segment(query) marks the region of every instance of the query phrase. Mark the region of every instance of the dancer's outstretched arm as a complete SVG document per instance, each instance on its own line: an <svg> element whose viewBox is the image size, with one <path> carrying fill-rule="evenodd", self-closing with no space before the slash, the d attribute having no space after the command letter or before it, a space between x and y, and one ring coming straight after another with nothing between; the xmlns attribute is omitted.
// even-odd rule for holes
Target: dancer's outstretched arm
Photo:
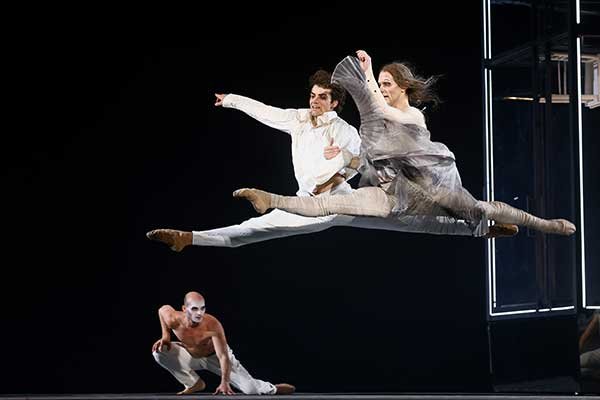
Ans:
<svg viewBox="0 0 600 400"><path fill-rule="evenodd" d="M244 96L232 94L215 94L216 98L215 102L215 106L221 106L227 108L232 108L240 110L263 124L290 134L299 123L301 123L299 113L297 109L283 109L267 105L263 103Z"/></svg>

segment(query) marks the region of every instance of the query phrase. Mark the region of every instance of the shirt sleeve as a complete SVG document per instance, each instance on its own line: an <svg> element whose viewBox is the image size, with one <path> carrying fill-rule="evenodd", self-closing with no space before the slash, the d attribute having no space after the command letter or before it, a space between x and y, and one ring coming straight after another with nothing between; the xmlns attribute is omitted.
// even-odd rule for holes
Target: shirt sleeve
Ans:
<svg viewBox="0 0 600 400"><path fill-rule="evenodd" d="M298 110L294 109L284 109L273 107L247 97L233 94L227 94L223 100L223 107L237 109L245 113L260 122L270 127L280 130L289 134L300 124Z"/></svg>

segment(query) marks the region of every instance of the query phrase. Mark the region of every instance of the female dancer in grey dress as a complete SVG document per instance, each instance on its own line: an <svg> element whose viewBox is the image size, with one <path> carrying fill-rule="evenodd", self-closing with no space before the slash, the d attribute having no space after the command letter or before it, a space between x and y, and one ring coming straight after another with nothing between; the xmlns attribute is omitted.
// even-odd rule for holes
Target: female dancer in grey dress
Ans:
<svg viewBox="0 0 600 400"><path fill-rule="evenodd" d="M405 64L394 63L384 66L379 75L379 87L373 75L370 56L360 49L355 57L348 56L338 64L331 78L348 90L357 105L361 118L361 155L354 158L333 145L325 151L326 158L337 159L341 166L358 169L361 174L360 188L348 195L334 196L299 197L281 196L255 189L241 189L234 192L234 196L248 199L259 213L275 208L306 216L320 216L334 214L343 214L389 218L395 215L428 215L452 217L464 220L471 226L474 236L484 236L488 230L488 218L498 223L521 225L548 233L567 235L573 234L576 229L572 223L563 219L546 220L497 201L488 202L476 200L462 185L453 154L443 143L431 142L422 111L410 105L437 99L431 90L434 79L424 80L415 76Z"/></svg>

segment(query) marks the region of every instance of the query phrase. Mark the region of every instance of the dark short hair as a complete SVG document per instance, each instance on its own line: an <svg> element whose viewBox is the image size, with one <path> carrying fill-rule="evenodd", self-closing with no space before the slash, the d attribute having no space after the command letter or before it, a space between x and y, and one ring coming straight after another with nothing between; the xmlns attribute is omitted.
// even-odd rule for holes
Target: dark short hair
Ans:
<svg viewBox="0 0 600 400"><path fill-rule="evenodd" d="M346 96L346 91L341 85L331 82L331 74L327 71L320 69L310 76L309 81L309 89L316 85L322 88L331 90L331 97L332 101L337 101L338 103L334 110L338 113L342 111Z"/></svg>

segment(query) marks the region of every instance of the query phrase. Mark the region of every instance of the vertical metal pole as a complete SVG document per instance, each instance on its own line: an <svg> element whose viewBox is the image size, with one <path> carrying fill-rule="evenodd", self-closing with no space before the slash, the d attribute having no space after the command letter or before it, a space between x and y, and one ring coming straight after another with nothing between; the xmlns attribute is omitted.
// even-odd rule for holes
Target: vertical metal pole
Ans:
<svg viewBox="0 0 600 400"><path fill-rule="evenodd" d="M576 245L573 260L573 267L576 302L576 311L581 311L586 307L585 292L585 245L584 238L583 187L582 143L581 120L580 66L579 9L579 0L568 1L569 6L568 21L568 61L569 125L570 144L572 144L570 164L571 169L574 173L573 182L575 182L570 189L573 194L573 204L571 212L578 229L575 235Z"/></svg>

